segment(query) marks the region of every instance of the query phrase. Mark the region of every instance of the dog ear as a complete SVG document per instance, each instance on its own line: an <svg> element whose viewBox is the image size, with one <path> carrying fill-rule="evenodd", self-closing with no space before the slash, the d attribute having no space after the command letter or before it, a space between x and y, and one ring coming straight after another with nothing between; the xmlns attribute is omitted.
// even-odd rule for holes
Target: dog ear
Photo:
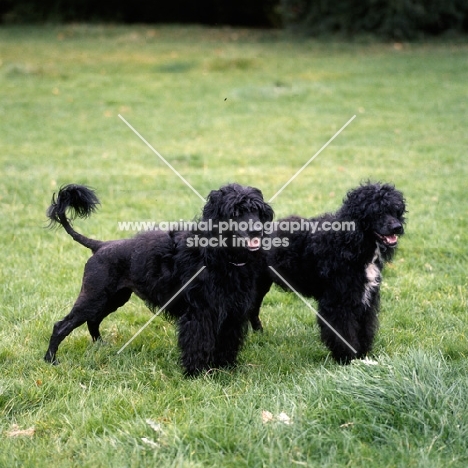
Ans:
<svg viewBox="0 0 468 468"><path fill-rule="evenodd" d="M250 200L251 209L258 211L260 219L263 223L266 222L272 221L274 216L274 211L270 205L264 200L262 192L258 188L252 187L246 187L246 190L248 190L248 197Z"/></svg>
<svg viewBox="0 0 468 468"><path fill-rule="evenodd" d="M206 220L211 219L221 219L221 205L220 200L221 202L222 196L220 190L212 190L209 194L207 198L207 202L204 207L202 214L202 218Z"/></svg>
<svg viewBox="0 0 468 468"><path fill-rule="evenodd" d="M378 211L378 195L380 188L380 184L373 184L368 182L356 188L350 190L343 201L343 205L339 211L339 215L344 218L355 220L364 231L370 228L372 220L375 216L376 211Z"/></svg>
<svg viewBox="0 0 468 468"><path fill-rule="evenodd" d="M204 219L211 219L224 220L237 217L241 211L238 206L240 203L238 194L239 188L243 188L237 184L230 184L225 186L224 186L217 190L212 190L207 197L207 202L204 207L202 215Z"/></svg>
<svg viewBox="0 0 468 468"><path fill-rule="evenodd" d="M267 203L263 202L259 211L260 211L260 218L263 223L272 221L274 217L274 211L272 207Z"/></svg>

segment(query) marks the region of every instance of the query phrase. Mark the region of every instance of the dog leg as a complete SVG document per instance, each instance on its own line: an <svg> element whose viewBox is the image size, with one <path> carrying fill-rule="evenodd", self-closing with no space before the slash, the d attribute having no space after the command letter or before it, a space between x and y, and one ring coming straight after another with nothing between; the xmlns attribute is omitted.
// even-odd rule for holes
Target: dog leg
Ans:
<svg viewBox="0 0 468 468"><path fill-rule="evenodd" d="M259 317L260 307L256 307L255 309L251 310L250 316L249 318L251 326L253 331L263 332L263 325Z"/></svg>
<svg viewBox="0 0 468 468"><path fill-rule="evenodd" d="M87 326L93 341L101 340L101 336L99 328L101 323L103 319L116 310L124 305L129 300L132 293L130 289L125 288L118 291L114 296L109 299L104 313L97 317L92 318L87 320Z"/></svg>
<svg viewBox="0 0 468 468"><path fill-rule="evenodd" d="M339 362L346 363L354 359L364 357L371 349L378 326L379 292L378 288L373 288L363 297L363 282L355 275L350 275L343 277L336 275L333 278L334 287L328 288L319 300L319 314L324 320L318 319L321 331L322 340L332 353L333 357Z"/></svg>
<svg viewBox="0 0 468 468"><path fill-rule="evenodd" d="M259 317L261 305L263 301L264 295L258 295L255 299L253 306L250 309L248 313L248 317L253 331L263 332L263 325Z"/></svg>
<svg viewBox="0 0 468 468"><path fill-rule="evenodd" d="M248 323L239 321L238 319L231 319L228 317L224 321L216 339L215 360L214 365L217 367L230 367L236 364L238 354L242 346L246 336L248 328Z"/></svg>
<svg viewBox="0 0 468 468"><path fill-rule="evenodd" d="M254 299L253 304L248 313L249 320L253 330L263 332L263 326L259 316L262 303L265 296L269 291L272 285L272 281L268 273L264 274L261 274L256 283L256 291Z"/></svg>
<svg viewBox="0 0 468 468"><path fill-rule="evenodd" d="M378 318L378 314L380 302L379 292L377 291L370 302L369 306L366 306L359 320L359 342L362 355L365 355L371 351L374 341L375 335L378 329L379 324Z"/></svg>
<svg viewBox="0 0 468 468"><path fill-rule="evenodd" d="M102 317L106 315L102 312L106 310L107 300L102 293L99 299L92 297L88 297L82 290L70 313L61 320L55 323L52 335L49 342L49 346L44 358L48 362L56 364L56 352L61 342L76 328L88 321L96 321L96 317Z"/></svg>
<svg viewBox="0 0 468 468"><path fill-rule="evenodd" d="M181 352L181 360L187 376L193 376L211 367L213 363L213 355L215 347L215 336L213 323L204 316L204 319L186 314L179 319L178 326L178 342Z"/></svg>
<svg viewBox="0 0 468 468"><path fill-rule="evenodd" d="M72 310L63 320L56 322L53 328L53 332L49 342L49 346L44 358L46 362L49 362L53 364L57 364L59 362L56 359L56 353L61 342L76 328L83 324L86 320L80 317L80 315L76 313L76 311L72 309Z"/></svg>
<svg viewBox="0 0 468 468"><path fill-rule="evenodd" d="M318 317L318 321L321 331L321 338L324 343L330 350L335 360L344 364L348 363L353 359L358 359L364 357L367 353L371 351L378 326L377 307L371 308L360 305L353 307L350 305L347 307L340 304L330 308L319 306L319 314L327 321L328 325L324 323ZM329 325L333 327L332 331Z"/></svg>
<svg viewBox="0 0 468 468"><path fill-rule="evenodd" d="M102 321L108 314L106 314L95 320L88 320L87 323L88 329L93 341L94 342L98 341L102 341L102 339L99 328Z"/></svg>
<svg viewBox="0 0 468 468"><path fill-rule="evenodd" d="M359 319L362 314L362 310L363 306L359 304L352 304L351 301L343 299L337 292L328 291L328 294L320 299L318 308L319 316L317 320L320 327L322 341L328 348L331 352L334 359L339 362L344 364L348 363L353 359L361 357L363 353L359 338L360 326Z"/></svg>

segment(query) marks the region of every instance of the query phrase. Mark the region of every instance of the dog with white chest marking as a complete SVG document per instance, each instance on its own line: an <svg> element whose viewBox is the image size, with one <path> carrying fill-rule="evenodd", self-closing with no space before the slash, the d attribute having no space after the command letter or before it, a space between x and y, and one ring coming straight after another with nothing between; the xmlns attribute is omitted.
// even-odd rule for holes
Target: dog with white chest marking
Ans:
<svg viewBox="0 0 468 468"><path fill-rule="evenodd" d="M271 234L272 238L280 238L281 242L274 243L275 247L266 252L266 263L274 269L264 268L263 273L259 278L256 303L251 312L251 321L257 329L262 329L258 313L263 299L273 282L287 289L282 277L298 292L304 296L315 298L318 302L318 321L323 341L337 361L346 363L353 359L365 356L371 349L378 326L381 274L385 264L393 258L398 242L398 236L404 235L406 205L403 194L390 184L366 183L348 192L340 209L335 213L329 213L315 218L289 217L278 221L279 228ZM280 227L293 223L314 225L314 230L291 231ZM349 229L320 229L324 226L343 226Z"/></svg>

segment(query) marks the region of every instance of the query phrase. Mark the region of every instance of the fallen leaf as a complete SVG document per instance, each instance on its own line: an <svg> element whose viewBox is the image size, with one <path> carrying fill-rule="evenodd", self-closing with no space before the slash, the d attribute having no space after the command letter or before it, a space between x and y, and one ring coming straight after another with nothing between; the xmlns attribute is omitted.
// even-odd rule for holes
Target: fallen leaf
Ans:
<svg viewBox="0 0 468 468"><path fill-rule="evenodd" d="M160 446L159 444L150 439L144 437L140 439L146 444L152 447L153 448L159 448Z"/></svg>
<svg viewBox="0 0 468 468"><path fill-rule="evenodd" d="M355 424L352 422L347 422L349 423L345 423L339 426L341 428L346 428L351 427Z"/></svg>
<svg viewBox="0 0 468 468"><path fill-rule="evenodd" d="M380 365L379 364L378 362L367 357L366 357L362 359L357 359L352 361L353 364L357 365L362 364L370 366Z"/></svg>
<svg viewBox="0 0 468 468"><path fill-rule="evenodd" d="M264 410L262 412L262 420L264 424L269 422L273 420L273 415L271 412Z"/></svg>
<svg viewBox="0 0 468 468"><path fill-rule="evenodd" d="M157 423L154 421L148 418L147 420L146 418L146 423L156 432L162 432L162 429L161 424Z"/></svg>
<svg viewBox="0 0 468 468"><path fill-rule="evenodd" d="M278 421L283 422L283 423L288 425L292 424L291 418L286 414L286 413L282 412L278 415L277 419Z"/></svg>
<svg viewBox="0 0 468 468"><path fill-rule="evenodd" d="M31 427L27 429L20 429L18 425L14 424L11 429L11 430L6 432L7 437L23 437L21 436L32 437L35 433L35 428Z"/></svg>
<svg viewBox="0 0 468 468"><path fill-rule="evenodd" d="M279 415L275 416L270 412L263 409L262 414L262 420L264 424L268 423L272 421L276 421L281 422L288 425L292 424L292 420L291 419L286 413L282 412Z"/></svg>

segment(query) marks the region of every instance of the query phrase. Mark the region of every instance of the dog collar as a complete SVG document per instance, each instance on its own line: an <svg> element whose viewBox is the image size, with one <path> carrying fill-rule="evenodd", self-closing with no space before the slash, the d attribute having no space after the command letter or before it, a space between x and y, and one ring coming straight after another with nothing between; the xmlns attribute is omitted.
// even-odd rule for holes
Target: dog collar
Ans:
<svg viewBox="0 0 468 468"><path fill-rule="evenodd" d="M246 263L238 263L228 262L237 267L241 267L246 265Z"/></svg>

